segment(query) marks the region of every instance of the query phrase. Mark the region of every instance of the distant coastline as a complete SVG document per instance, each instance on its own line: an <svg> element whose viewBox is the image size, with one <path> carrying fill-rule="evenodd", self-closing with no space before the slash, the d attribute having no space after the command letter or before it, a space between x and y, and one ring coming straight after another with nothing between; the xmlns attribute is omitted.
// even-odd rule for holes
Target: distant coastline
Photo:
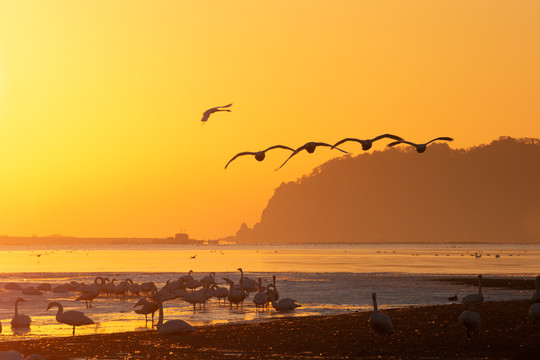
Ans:
<svg viewBox="0 0 540 360"><path fill-rule="evenodd" d="M120 238L110 237L101 238L65 236L58 235L46 236L10 236L4 235L0 237L0 246L31 245L126 245L124 244L135 245L156 244L206 246L211 245L231 245L254 246L316 246L339 245L379 245L383 246L423 244L432 246L443 245L452 245L457 247L467 245L512 245L516 246L525 245L540 245L539 243L533 242L514 243L508 242L484 242L480 241L472 242L440 242L434 243L426 241L407 242L393 241L364 241L348 242L344 241L330 242L291 242L287 243L273 242L253 242L239 243L235 242L233 237L218 239L207 240L193 239L185 236L181 237L153 238L125 237Z"/></svg>

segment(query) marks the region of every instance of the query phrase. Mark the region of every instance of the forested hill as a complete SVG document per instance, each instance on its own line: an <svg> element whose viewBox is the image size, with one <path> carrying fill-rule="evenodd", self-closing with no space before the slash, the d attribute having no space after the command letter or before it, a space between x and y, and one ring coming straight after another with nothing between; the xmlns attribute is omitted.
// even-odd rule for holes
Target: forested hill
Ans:
<svg viewBox="0 0 540 360"><path fill-rule="evenodd" d="M491 143L467 149L452 149L445 143L433 143L424 154L418 154L410 146L338 158L324 164L296 182L284 183L278 187L263 212L259 223L249 229L244 223L233 239L239 243L352 242L467 242L540 243L540 141L536 139L518 139L503 137Z"/></svg>

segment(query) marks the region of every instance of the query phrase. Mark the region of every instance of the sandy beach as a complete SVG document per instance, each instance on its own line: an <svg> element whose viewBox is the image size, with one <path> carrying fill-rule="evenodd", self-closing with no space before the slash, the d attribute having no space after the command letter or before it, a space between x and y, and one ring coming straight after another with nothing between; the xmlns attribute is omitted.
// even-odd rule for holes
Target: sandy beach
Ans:
<svg viewBox="0 0 540 360"><path fill-rule="evenodd" d="M371 312L352 312L344 315L291 318L261 323L216 325L199 327L197 332L181 337L167 337L159 335L156 331L149 331L53 338L39 340L0 342L0 350L18 350L26 356L33 353L41 354L47 359L65 360L70 359L259 359L267 358L280 359L501 359L540 359L540 327L527 320L530 303L526 301L509 301L505 302L487 302L474 309L482 316L482 331L473 342L469 341L462 326L458 322L458 318L463 309L462 304L455 304L382 310L393 318L395 332L389 344L381 335L370 342L371 331L368 322Z"/></svg>

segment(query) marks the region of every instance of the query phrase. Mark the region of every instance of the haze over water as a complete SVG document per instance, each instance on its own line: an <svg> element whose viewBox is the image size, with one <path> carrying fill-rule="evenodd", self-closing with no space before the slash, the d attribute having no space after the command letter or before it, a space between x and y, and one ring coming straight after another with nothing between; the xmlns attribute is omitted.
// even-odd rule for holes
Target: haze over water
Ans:
<svg viewBox="0 0 540 360"><path fill-rule="evenodd" d="M0 320L5 327L0 339L6 340L48 336L70 336L71 328L55 321L55 310L45 311L49 301L60 301L67 310L82 310L98 324L76 328L76 334L106 333L122 331L147 330L143 317L134 313L132 306L139 297L129 296L124 301L102 295L94 301L95 308L85 309L84 302L74 300L80 293L53 294L49 292L36 296L22 295L20 291L4 290L5 283L16 282L24 288L47 282L54 286L72 281L91 283L97 275L122 280L129 278L138 283L154 281L159 289L168 280L175 280L193 269L195 278L199 279L211 272L216 272L216 283L225 287L224 276L239 282L240 275L237 269L242 266L246 276L253 279L262 278L264 284L270 283L274 273L277 277L277 286L282 298L288 297L296 299L303 306L290 313L277 313L274 309L257 311L252 303L253 295L247 298L242 309L231 308L212 299L203 310L193 310L192 306L181 300L168 301L165 306L165 320L181 318L194 325L250 321L263 321L285 316L328 315L353 311L366 311L371 309L370 292L377 291L382 308L448 303L448 297L456 294L460 297L477 290L473 287L433 281L434 278L454 275L471 277L481 273L485 276L532 278L540 273L540 245L460 244L324 244L320 245L186 246L168 245L40 247L14 246L0 250L3 261L0 265ZM9 325L17 296L28 300L19 305L19 312L30 316L32 320L30 331L13 335ZM529 298L531 293L517 290L488 288L483 290L487 301Z"/></svg>

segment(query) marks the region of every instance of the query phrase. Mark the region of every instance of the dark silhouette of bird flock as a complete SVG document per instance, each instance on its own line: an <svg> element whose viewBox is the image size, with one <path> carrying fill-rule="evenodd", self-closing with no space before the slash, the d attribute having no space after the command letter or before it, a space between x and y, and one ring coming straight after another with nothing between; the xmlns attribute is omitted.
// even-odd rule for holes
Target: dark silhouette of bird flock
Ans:
<svg viewBox="0 0 540 360"><path fill-rule="evenodd" d="M255 152L247 151L238 153L229 160L225 166L226 170L229 164L240 156L249 155L254 155L257 161L263 161L265 158L265 153L270 150L278 148L292 151L292 154L275 170L278 170L284 166L292 157L305 150L310 154L314 152L317 147L328 147L331 149L336 149L344 153L348 153L348 152L337 147L346 142L351 141L360 143L364 151L370 150L374 142L386 138L396 140L386 146L391 147L401 144L413 145L418 153L423 153L426 149L428 144L437 141L453 141L453 138L447 137L440 137L433 139L426 143L422 144L416 144L405 140L398 136L390 134L383 134L371 139L345 138L332 145L324 142L308 142L301 146L295 149L288 146L280 145L271 146L264 150Z"/></svg>
<svg viewBox="0 0 540 360"><path fill-rule="evenodd" d="M425 143L421 143L419 144L408 141L398 136L390 134L383 134L370 139L345 138L332 145L325 142L308 142L301 146L295 149L291 147L283 145L274 145L269 147L264 150L256 151L246 151L240 152L233 156L224 167L226 170L230 163L241 156L250 155L254 156L257 161L263 161L266 156L266 152L273 149L283 149L293 152L276 170L281 168L294 156L304 150L311 154L314 152L317 147L329 147L332 149L336 149L344 153L349 153L346 151L338 148L339 145L351 141L360 143L364 152L372 148L374 142L386 138L394 140L394 141L386 145L389 147L393 147L400 144L406 144L414 147L418 153L422 153L426 151L428 144L437 141L453 141L453 138L449 137L437 137ZM211 114L222 111L230 112L231 104L211 108L203 112L203 116L201 120L203 124L207 122Z"/></svg>

